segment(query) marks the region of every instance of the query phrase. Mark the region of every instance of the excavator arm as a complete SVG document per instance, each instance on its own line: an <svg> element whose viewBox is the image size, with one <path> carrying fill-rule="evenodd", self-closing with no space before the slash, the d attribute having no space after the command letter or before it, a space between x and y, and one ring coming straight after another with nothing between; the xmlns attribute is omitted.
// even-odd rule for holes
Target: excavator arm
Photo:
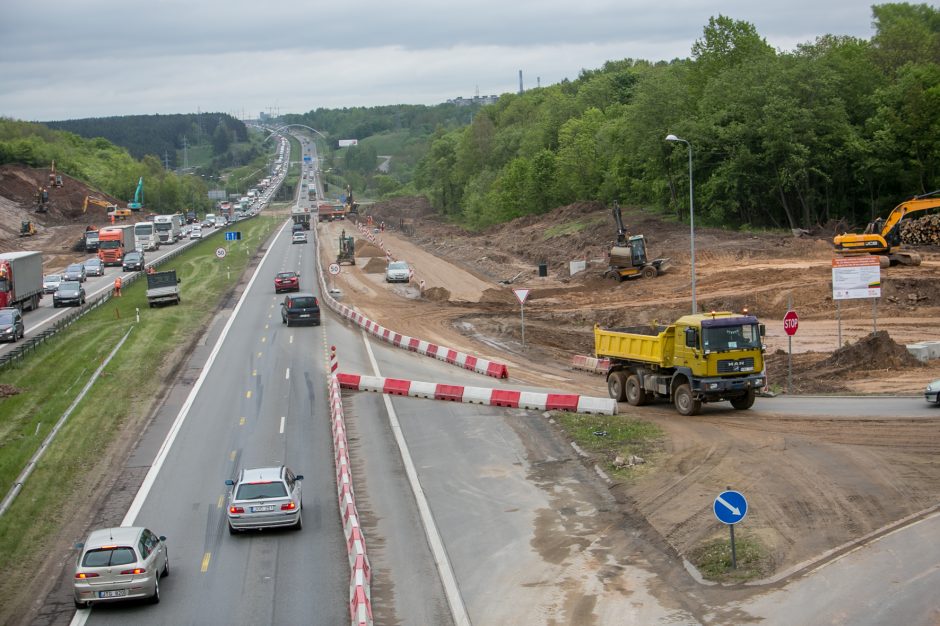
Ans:
<svg viewBox="0 0 940 626"><path fill-rule="evenodd" d="M842 233L833 239L837 254L852 254L863 253L881 255L884 268L892 264L919 265L921 259L917 253L894 250L901 242L899 225L902 219L911 214L940 207L940 190L917 196L900 204L892 210L886 218L879 218L870 223L863 234Z"/></svg>

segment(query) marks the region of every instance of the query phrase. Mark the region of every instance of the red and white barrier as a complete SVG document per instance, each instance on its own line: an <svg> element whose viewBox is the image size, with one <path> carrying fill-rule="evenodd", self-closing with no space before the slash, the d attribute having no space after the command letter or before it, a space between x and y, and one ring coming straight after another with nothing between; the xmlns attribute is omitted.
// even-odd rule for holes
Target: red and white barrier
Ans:
<svg viewBox="0 0 940 626"><path fill-rule="evenodd" d="M374 392L438 400L537 410L561 410L582 413L613 415L617 413L617 402L612 399L569 394L542 393L501 389L473 387L351 374L340 373L335 376L343 389Z"/></svg>
<svg viewBox="0 0 940 626"><path fill-rule="evenodd" d="M340 385L336 375L329 375L329 394L339 509L346 539L350 569L349 606L351 624L355 626L371 626L373 622L371 603L371 570L367 556L365 541L359 523L359 517L356 509L348 451ZM332 348L330 359L332 365L336 363L335 348Z"/></svg>
<svg viewBox="0 0 940 626"><path fill-rule="evenodd" d="M580 355L575 355L572 359L572 368L598 374L606 374L609 368L610 363L609 359L603 358L597 358Z"/></svg>

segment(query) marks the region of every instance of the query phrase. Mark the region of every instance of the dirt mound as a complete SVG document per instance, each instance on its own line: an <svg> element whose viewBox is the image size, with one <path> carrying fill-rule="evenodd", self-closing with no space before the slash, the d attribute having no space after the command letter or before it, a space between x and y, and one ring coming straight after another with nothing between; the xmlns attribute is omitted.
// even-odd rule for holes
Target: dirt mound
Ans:
<svg viewBox="0 0 940 626"><path fill-rule="evenodd" d="M356 239L355 246L356 255L360 257L384 257L385 253L379 248L373 244L363 239Z"/></svg>
<svg viewBox="0 0 940 626"><path fill-rule="evenodd" d="M99 191L90 188L82 182L63 174L63 186L59 188L47 185L49 170L45 168L38 169L12 164L0 166L0 196L4 196L34 214L33 218L39 224L45 226L67 224L83 217L82 209L85 197L90 195L121 206L121 201ZM34 213L38 205L36 193L40 185L48 190L47 213ZM105 213L103 208L92 205L87 214L94 217L102 217Z"/></svg>
<svg viewBox="0 0 940 626"><path fill-rule="evenodd" d="M426 196L407 196L378 202L371 206L364 213L390 225L396 225L403 221L408 221L434 215L434 211Z"/></svg>
<svg viewBox="0 0 940 626"><path fill-rule="evenodd" d="M444 302L449 300L451 296L450 292L446 289L441 287L433 287L425 290L422 295L428 300L436 302Z"/></svg>
<svg viewBox="0 0 940 626"><path fill-rule="evenodd" d="M369 273L373 274L380 273L385 273L387 265L383 257L381 258L377 257L373 257L361 268L364 273Z"/></svg>
<svg viewBox="0 0 940 626"><path fill-rule="evenodd" d="M5 384L0 384L0 398L9 397L22 393L22 390L11 385Z"/></svg>
<svg viewBox="0 0 940 626"><path fill-rule="evenodd" d="M907 351L906 347L895 342L884 329L873 333L852 344L839 348L818 365L823 368L836 368L846 371L874 368L884 369L889 368L918 367L921 363Z"/></svg>

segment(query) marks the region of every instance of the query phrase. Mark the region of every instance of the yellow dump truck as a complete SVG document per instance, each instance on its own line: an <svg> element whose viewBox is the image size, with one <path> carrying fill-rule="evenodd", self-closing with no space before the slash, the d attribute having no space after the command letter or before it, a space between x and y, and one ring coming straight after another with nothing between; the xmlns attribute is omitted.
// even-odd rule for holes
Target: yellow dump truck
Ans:
<svg viewBox="0 0 940 626"><path fill-rule="evenodd" d="M748 409L753 405L755 394L765 385L762 341L764 327L755 316L725 312L682 316L674 324L608 329L594 326L596 357L610 359L607 377L609 396L638 407L659 398L671 401L680 414L688 416L698 414L703 402L730 401L735 409Z"/></svg>

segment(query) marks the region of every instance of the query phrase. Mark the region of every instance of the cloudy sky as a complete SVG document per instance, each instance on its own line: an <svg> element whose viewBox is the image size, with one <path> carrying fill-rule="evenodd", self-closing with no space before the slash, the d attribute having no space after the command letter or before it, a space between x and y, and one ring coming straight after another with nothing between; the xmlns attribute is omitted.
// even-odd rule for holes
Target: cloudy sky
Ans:
<svg viewBox="0 0 940 626"><path fill-rule="evenodd" d="M517 91L520 68L527 88L555 83L614 59L668 60L687 57L711 16L722 15L754 24L761 36L777 49L790 50L825 33L871 38L871 3L857 0L797 0L770 2L755 0L667 0L659 2L627 0L477 0L473 2L348 0L335 2L215 0L0 0L0 116L29 120L52 120L113 115L221 111L256 117L259 111L300 113L316 108L405 103L435 104L454 97Z"/></svg>

